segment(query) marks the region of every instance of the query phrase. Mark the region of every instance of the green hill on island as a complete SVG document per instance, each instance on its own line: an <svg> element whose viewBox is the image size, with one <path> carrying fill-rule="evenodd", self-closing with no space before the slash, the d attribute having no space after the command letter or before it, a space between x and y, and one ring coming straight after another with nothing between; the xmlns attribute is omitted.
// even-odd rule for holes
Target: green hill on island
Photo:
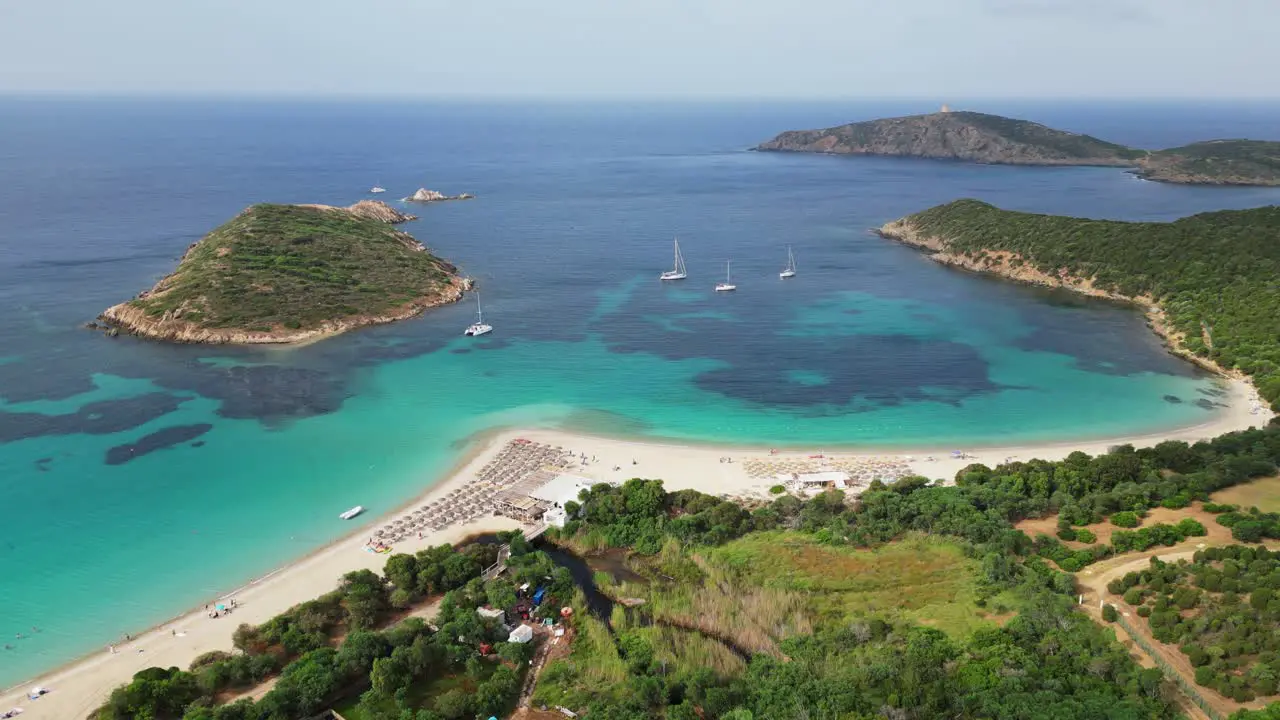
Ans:
<svg viewBox="0 0 1280 720"><path fill-rule="evenodd" d="M1154 152L1142 160L1140 174L1145 178L1169 182L1201 184L1248 185L1280 185L1280 142L1245 140L1213 140Z"/></svg>
<svg viewBox="0 0 1280 720"><path fill-rule="evenodd" d="M937 113L863 121L823 129L786 131L752 149L760 151L800 152L928 158L992 164L1112 166L1134 168L1138 176L1157 181L1192 184L1280 185L1280 142L1245 140L1216 140L1152 152L1101 140L1091 136L1056 129L1030 121L968 111L946 111Z"/></svg>
<svg viewBox="0 0 1280 720"><path fill-rule="evenodd" d="M1166 336L1175 347L1228 371L1232 369L1251 375L1263 398L1280 407L1280 240L1280 206L1204 213L1166 223L1096 220L1008 211L976 200L958 200L888 223L880 233L925 249L941 262L1040 284L1070 287L1082 292L1138 302L1151 309L1154 328Z"/></svg>
<svg viewBox="0 0 1280 720"><path fill-rule="evenodd" d="M1001 164L1133 166L1143 152L1088 136L1057 130L1037 123L982 113L956 111L864 121L824 129L785 132L758 146L756 150L921 157Z"/></svg>
<svg viewBox="0 0 1280 720"><path fill-rule="evenodd" d="M363 202L349 208L309 205L255 204L190 247L176 270L136 298L108 309L99 319L108 326L147 337L184 342L231 343L278 343L299 341L362 326L407 318L431 307L457 300L464 289L455 267L427 251L417 240L389 224L410 218L381 203Z"/></svg>

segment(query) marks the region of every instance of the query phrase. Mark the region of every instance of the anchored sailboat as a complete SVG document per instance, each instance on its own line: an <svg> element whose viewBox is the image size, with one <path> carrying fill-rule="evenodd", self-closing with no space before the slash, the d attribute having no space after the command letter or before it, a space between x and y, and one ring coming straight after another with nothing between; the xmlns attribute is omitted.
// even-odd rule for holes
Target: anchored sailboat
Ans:
<svg viewBox="0 0 1280 720"><path fill-rule="evenodd" d="M660 280L681 280L686 278L687 274L683 257L678 243L678 239L674 239L674 263L672 271L663 272L660 276Z"/></svg>
<svg viewBox="0 0 1280 720"><path fill-rule="evenodd" d="M737 286L731 283L730 266L731 261L726 261L726 280L722 283L718 283L715 287L715 291L719 292L726 291L735 291Z"/></svg>
<svg viewBox="0 0 1280 720"><path fill-rule="evenodd" d="M494 330L491 325L484 323L480 303L479 292L476 293L477 301L477 321L471 325L464 331L464 335L469 336L478 336L486 334Z"/></svg>
<svg viewBox="0 0 1280 720"><path fill-rule="evenodd" d="M796 274L796 268L794 256L790 244L788 247L787 254L788 258L786 267L779 274L780 278L784 279L794 277Z"/></svg>
<svg viewBox="0 0 1280 720"><path fill-rule="evenodd" d="M386 189L382 187L380 184L375 184L369 191L371 193L385 193Z"/></svg>

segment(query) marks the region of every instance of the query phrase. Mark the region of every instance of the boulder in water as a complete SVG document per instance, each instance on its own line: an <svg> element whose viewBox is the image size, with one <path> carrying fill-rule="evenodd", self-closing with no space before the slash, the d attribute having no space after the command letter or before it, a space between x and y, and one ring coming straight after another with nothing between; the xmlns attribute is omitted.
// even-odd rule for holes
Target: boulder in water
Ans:
<svg viewBox="0 0 1280 720"><path fill-rule="evenodd" d="M424 203L454 200L460 200L471 199L475 196L468 193L464 193L454 196L448 196L438 191L423 188L419 188L414 194L403 199L405 202L420 202Z"/></svg>

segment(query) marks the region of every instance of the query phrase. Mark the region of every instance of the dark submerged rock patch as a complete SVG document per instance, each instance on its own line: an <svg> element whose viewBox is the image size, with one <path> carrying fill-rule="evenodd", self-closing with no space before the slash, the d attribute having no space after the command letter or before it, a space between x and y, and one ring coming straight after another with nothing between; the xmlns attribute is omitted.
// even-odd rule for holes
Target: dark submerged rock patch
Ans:
<svg viewBox="0 0 1280 720"><path fill-rule="evenodd" d="M73 413L58 415L49 415L38 413L16 413L0 412L0 443L50 435L91 434L99 435L125 431L137 427L176 410L187 399L167 393L150 393L144 395L116 400L102 401L86 404Z"/></svg>
<svg viewBox="0 0 1280 720"><path fill-rule="evenodd" d="M213 424L204 423L169 427L144 436L135 443L119 445L111 448L106 452L105 463L109 465L119 465L147 454L183 443L205 434L212 429Z"/></svg>

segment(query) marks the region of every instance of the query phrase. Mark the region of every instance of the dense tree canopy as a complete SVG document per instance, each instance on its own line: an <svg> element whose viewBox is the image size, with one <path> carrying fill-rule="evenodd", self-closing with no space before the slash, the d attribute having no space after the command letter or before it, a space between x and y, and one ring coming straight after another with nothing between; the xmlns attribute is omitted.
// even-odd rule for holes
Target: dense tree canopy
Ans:
<svg viewBox="0 0 1280 720"><path fill-rule="evenodd" d="M925 235L943 238L949 251L981 259L993 251L1008 251L1045 273L1092 279L1097 286L1130 297L1149 296L1161 306L1188 350L1228 368L1236 368L1252 376L1263 397L1280 408L1280 252L1280 206L1204 213L1167 223L1094 220L1006 211L976 200L959 200L907 217L908 222Z"/></svg>
<svg viewBox="0 0 1280 720"><path fill-rule="evenodd" d="M240 625L233 636L237 653L211 652L196 659L188 670L151 668L136 674L132 682L116 690L95 716L97 720L289 720L315 715L343 697L368 689L361 704L364 717L374 720L439 720L441 715L418 715L432 710L410 707L408 688L446 677L472 690L463 693L467 713L476 708L494 715L514 699L525 651L506 649L507 631L495 620L483 620L474 610L492 596L510 592L511 580L498 580L486 587L478 577L483 566L492 562L497 546L469 545L460 550L444 544L415 554L389 556L382 575L364 569L343 575L336 591L299 605L259 626ZM572 581L544 553L534 553L518 536L512 540L511 578L546 584L553 596L568 597ZM387 624L396 592L417 600L429 594L445 593L436 622L443 632L434 632L421 620L414 617L380 631L373 629ZM251 687L278 672L277 684L259 700L216 705L220 692ZM480 643L491 644L500 651L485 663L477 663ZM334 635L347 630L343 643L334 648Z"/></svg>
<svg viewBox="0 0 1280 720"><path fill-rule="evenodd" d="M1280 682L1280 600L1276 594L1280 587L1280 555L1261 547L1233 546L1200 550L1190 562L1165 563L1153 557L1149 568L1113 581L1108 589L1122 594L1125 602L1138 608L1157 640L1178 645L1196 670L1195 681L1239 702L1276 693Z"/></svg>

